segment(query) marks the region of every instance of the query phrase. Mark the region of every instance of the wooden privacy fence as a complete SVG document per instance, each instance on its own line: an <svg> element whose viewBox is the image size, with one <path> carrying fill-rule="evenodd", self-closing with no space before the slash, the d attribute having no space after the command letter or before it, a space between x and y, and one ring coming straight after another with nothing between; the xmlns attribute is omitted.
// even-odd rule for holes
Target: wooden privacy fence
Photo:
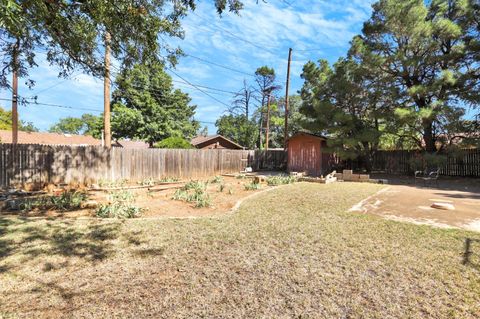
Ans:
<svg viewBox="0 0 480 319"><path fill-rule="evenodd" d="M94 146L67 146L33 145L21 144L17 145L7 144L0 144L0 187L30 184L38 185L66 183L77 183L88 184L104 180L110 180L127 179L133 181L138 181L149 178L175 177L182 178L197 178L226 173L234 173L243 170L248 166L258 169L271 168L281 168L285 160L284 151L219 150L195 150L159 149L133 149L113 148L109 150L105 148Z"/></svg>
<svg viewBox="0 0 480 319"><path fill-rule="evenodd" d="M448 176L475 177L480 177L480 149L466 149L459 152L443 154L446 155L446 163L440 166L440 174ZM378 151L374 156L372 164L372 171L379 171L394 174L413 174L415 169L413 168L412 161L421 155L416 151L407 151L401 150L399 151ZM355 170L361 169L361 163L357 162L353 162L344 165Z"/></svg>

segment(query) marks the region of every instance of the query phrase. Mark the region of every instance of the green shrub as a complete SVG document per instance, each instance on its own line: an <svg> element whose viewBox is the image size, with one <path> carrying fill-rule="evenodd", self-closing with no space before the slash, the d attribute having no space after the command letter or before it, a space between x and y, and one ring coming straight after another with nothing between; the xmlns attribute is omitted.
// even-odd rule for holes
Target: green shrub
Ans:
<svg viewBox="0 0 480 319"><path fill-rule="evenodd" d="M128 180L127 179L109 180L104 179L100 179L98 182L98 185L103 188L118 188L126 186L126 185L128 182Z"/></svg>
<svg viewBox="0 0 480 319"><path fill-rule="evenodd" d="M154 186L156 182L155 181L153 178L149 178L145 179L137 183L140 184L142 186Z"/></svg>
<svg viewBox="0 0 480 319"><path fill-rule="evenodd" d="M215 184L216 183L221 183L223 182L223 178L220 176L215 176L211 181L211 183Z"/></svg>
<svg viewBox="0 0 480 319"><path fill-rule="evenodd" d="M106 204L102 204L96 211L96 216L103 218L132 218L137 217L142 213L142 209L133 204L135 200L133 193L126 191L117 191L109 194L108 198L110 203Z"/></svg>
<svg viewBox="0 0 480 319"><path fill-rule="evenodd" d="M446 165L447 161L447 156L438 154L422 153L424 154L417 154L412 157L409 161L410 167L414 170L418 170L422 171L426 169L429 170L433 170L440 169Z"/></svg>
<svg viewBox="0 0 480 319"><path fill-rule="evenodd" d="M246 190L248 191L257 190L261 188L261 185L258 183L254 183L256 182L252 181L249 183L244 185L245 189Z"/></svg>
<svg viewBox="0 0 480 319"><path fill-rule="evenodd" d="M176 191L172 199L184 201L194 203L196 208L203 207L209 207L211 204L210 198L206 190L208 183L197 181L190 181L181 188Z"/></svg>
<svg viewBox="0 0 480 319"><path fill-rule="evenodd" d="M66 191L59 195L38 197L38 198L27 199L22 203L20 205L19 209L25 212L30 211L34 209L46 210L50 209L66 211L75 209L80 208L81 204L87 199L87 194L83 192L75 191Z"/></svg>
<svg viewBox="0 0 480 319"><path fill-rule="evenodd" d="M190 142L181 137L169 137L159 142L154 145L155 148L176 149L192 149L193 147Z"/></svg>
<svg viewBox="0 0 480 319"><path fill-rule="evenodd" d="M165 183L176 182L180 180L179 178L175 177L164 177L159 180L159 183Z"/></svg>
<svg viewBox="0 0 480 319"><path fill-rule="evenodd" d="M293 176L285 175L281 176L272 176L267 178L267 184L270 186L275 186L294 183L297 181L297 178Z"/></svg>

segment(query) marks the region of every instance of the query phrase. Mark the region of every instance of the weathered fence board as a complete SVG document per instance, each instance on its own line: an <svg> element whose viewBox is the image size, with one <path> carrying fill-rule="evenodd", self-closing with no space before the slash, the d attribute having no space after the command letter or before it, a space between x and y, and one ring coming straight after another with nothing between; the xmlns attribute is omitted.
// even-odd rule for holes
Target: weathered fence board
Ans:
<svg viewBox="0 0 480 319"><path fill-rule="evenodd" d="M447 156L445 164L440 166L440 174L448 176L476 177L480 177L480 149L466 149L459 152L448 154L443 154ZM419 156L419 152L413 151L400 150L398 151L379 151L374 155L372 165L372 171L379 171L391 174L413 174L415 169L412 165L412 161L415 157ZM351 169L358 170L362 168L362 163L354 161L350 161L340 165Z"/></svg>
<svg viewBox="0 0 480 319"><path fill-rule="evenodd" d="M39 186L51 183L77 183L88 184L103 180L110 180L127 179L133 181L138 181L149 178L177 177L182 178L197 178L226 173L238 172L250 166L256 169L277 169L283 167L286 159L284 151L265 151L231 150L218 149L214 150L138 149L113 148L109 150L95 146L58 146L13 144L0 144L0 187L30 184Z"/></svg>

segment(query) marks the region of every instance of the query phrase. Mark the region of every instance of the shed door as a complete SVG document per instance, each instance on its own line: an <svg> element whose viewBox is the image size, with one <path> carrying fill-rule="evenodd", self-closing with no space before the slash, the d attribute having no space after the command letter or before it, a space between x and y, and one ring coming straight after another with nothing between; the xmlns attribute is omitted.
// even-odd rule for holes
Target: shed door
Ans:
<svg viewBox="0 0 480 319"><path fill-rule="evenodd" d="M317 161L318 155L317 150L316 143L310 142L304 142L301 149L302 155L302 161L304 170L308 172L309 175L313 176L317 175Z"/></svg>

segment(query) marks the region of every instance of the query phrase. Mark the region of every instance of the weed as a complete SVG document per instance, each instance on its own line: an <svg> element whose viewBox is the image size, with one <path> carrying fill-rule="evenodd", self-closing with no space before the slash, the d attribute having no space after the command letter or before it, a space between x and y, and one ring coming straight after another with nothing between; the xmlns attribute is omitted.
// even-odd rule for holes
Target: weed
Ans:
<svg viewBox="0 0 480 319"><path fill-rule="evenodd" d="M240 179L244 179L248 177L244 174L240 174L235 176L237 177L235 178Z"/></svg>
<svg viewBox="0 0 480 319"><path fill-rule="evenodd" d="M289 184L297 182L297 178L295 176L283 175L281 176L272 176L267 178L267 184L270 186L276 186L280 185Z"/></svg>
<svg viewBox="0 0 480 319"><path fill-rule="evenodd" d="M221 183L223 184L220 184L218 188L219 192L223 192L225 188L225 184Z"/></svg>
<svg viewBox="0 0 480 319"><path fill-rule="evenodd" d="M184 201L194 203L196 207L209 207L211 204L210 198L206 190L208 182L204 183L199 181L190 181L181 188L176 191L172 199Z"/></svg>
<svg viewBox="0 0 480 319"><path fill-rule="evenodd" d="M112 192L108 197L110 203L106 204L102 204L95 212L96 216L104 218L132 218L137 217L142 213L142 209L133 204L135 200L133 193L126 191L118 191L116 192Z"/></svg>
<svg viewBox="0 0 480 319"><path fill-rule="evenodd" d="M117 188L127 186L125 185L129 182L128 181L127 179L109 180L101 179L98 181L98 185L101 187L110 188Z"/></svg>
<svg viewBox="0 0 480 319"><path fill-rule="evenodd" d="M155 184L155 180L152 178L149 178L145 179L137 183L140 184L142 186L154 186Z"/></svg>
<svg viewBox="0 0 480 319"><path fill-rule="evenodd" d="M221 183L223 182L223 178L220 176L215 176L211 181L211 183L215 184L216 183Z"/></svg>
<svg viewBox="0 0 480 319"><path fill-rule="evenodd" d="M252 181L249 183L244 185L245 189L246 190L248 191L257 190L261 188L261 185L258 183L254 183L256 182Z"/></svg>
<svg viewBox="0 0 480 319"><path fill-rule="evenodd" d="M233 189L230 188L228 192L229 195L233 195L234 194Z"/></svg>
<svg viewBox="0 0 480 319"><path fill-rule="evenodd" d="M59 195L51 196L44 196L32 199L28 199L20 204L20 209L24 212L30 211L34 209L46 210L48 209L61 210L63 211L75 209L80 207L82 203L86 200L87 194L83 192L73 191L66 191Z"/></svg>
<svg viewBox="0 0 480 319"><path fill-rule="evenodd" d="M176 182L180 180L179 178L175 177L164 177L162 178L157 182L162 183L167 183Z"/></svg>

